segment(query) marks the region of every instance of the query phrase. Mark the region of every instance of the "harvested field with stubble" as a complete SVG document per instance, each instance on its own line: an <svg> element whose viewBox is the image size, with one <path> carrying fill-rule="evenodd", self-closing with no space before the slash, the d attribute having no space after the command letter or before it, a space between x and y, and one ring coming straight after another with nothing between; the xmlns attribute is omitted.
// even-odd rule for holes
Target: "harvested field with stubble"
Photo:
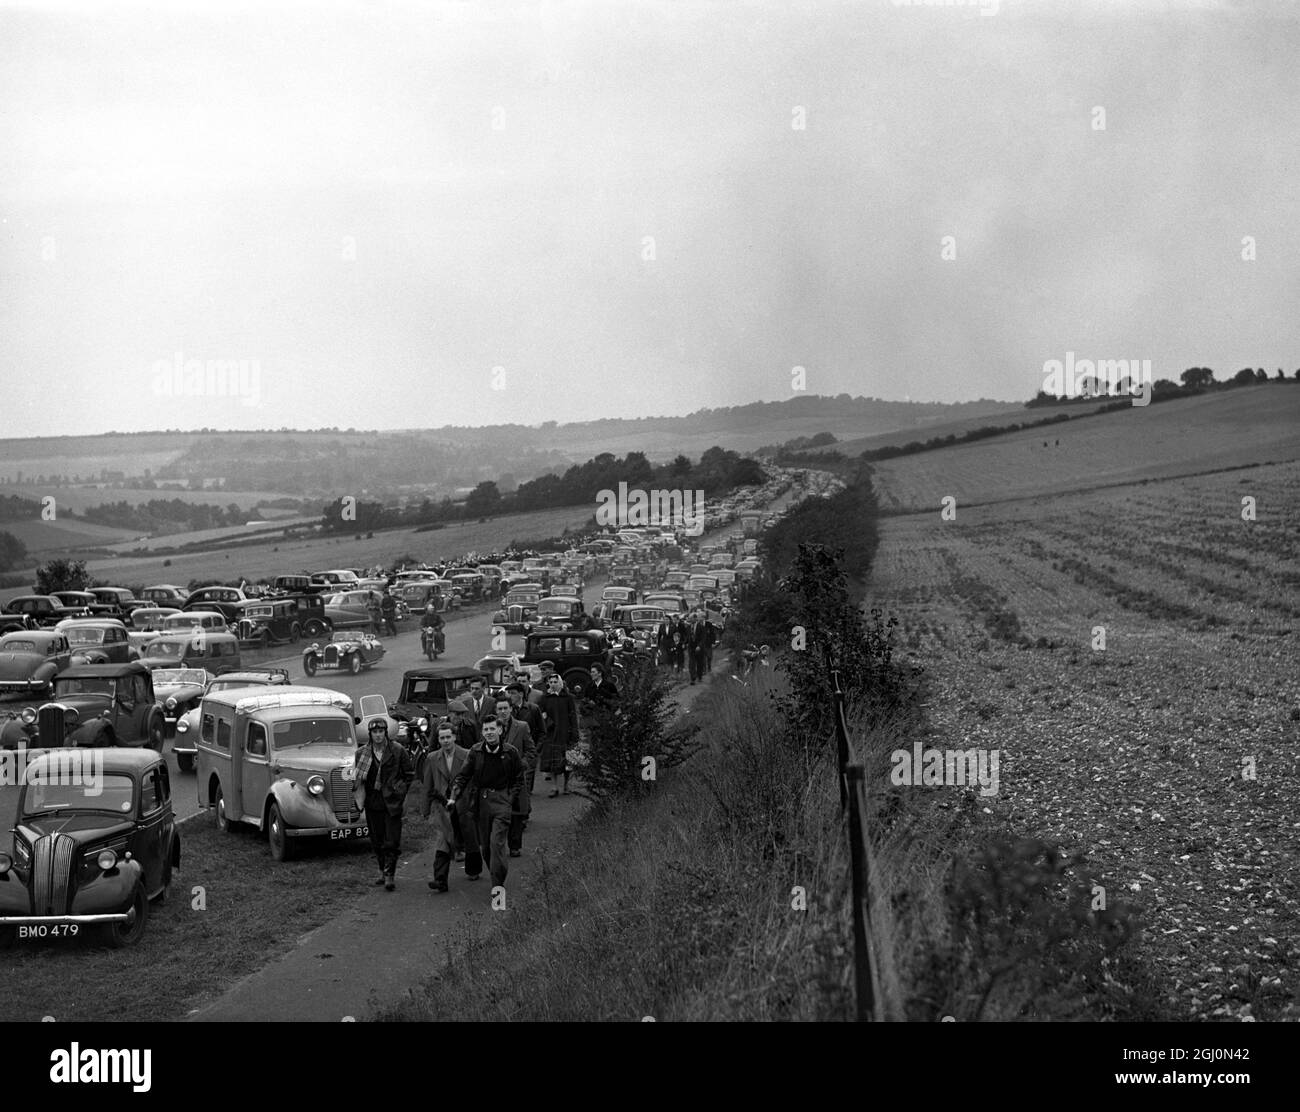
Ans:
<svg viewBox="0 0 1300 1112"><path fill-rule="evenodd" d="M1161 1015L1182 1020L1300 1019L1300 882L1295 865L1300 849L1300 686L1295 622L1300 612L1300 555L1294 518L1300 503L1300 463L1290 462L977 507L958 508L956 521L943 521L938 513L884 519L868 603L900 619L901 646L923 661L934 688L929 713L936 747L1000 751L1000 790L978 806L1020 836L1058 842L1066 853L1081 853L1110 886L1107 899L1135 907L1140 928L1128 951L1164 998L1147 1002ZM955 452L931 453L931 467L954 466ZM1256 521L1242 520L1244 496L1255 498Z"/></svg>

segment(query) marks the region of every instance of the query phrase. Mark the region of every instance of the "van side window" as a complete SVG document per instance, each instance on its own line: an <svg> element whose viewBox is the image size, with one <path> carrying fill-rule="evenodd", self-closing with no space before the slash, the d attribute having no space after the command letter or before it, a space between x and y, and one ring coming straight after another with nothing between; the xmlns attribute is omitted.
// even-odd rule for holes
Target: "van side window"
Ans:
<svg viewBox="0 0 1300 1112"><path fill-rule="evenodd" d="M214 716L210 713L202 715L200 735L201 739L210 744L214 741Z"/></svg>
<svg viewBox="0 0 1300 1112"><path fill-rule="evenodd" d="M217 720L217 746L222 749L229 750L231 742L230 739L231 729L229 720L224 719Z"/></svg>
<svg viewBox="0 0 1300 1112"><path fill-rule="evenodd" d="M248 726L247 739L245 749L247 754L251 756L265 756L267 752L267 739L264 725L257 723L253 723Z"/></svg>

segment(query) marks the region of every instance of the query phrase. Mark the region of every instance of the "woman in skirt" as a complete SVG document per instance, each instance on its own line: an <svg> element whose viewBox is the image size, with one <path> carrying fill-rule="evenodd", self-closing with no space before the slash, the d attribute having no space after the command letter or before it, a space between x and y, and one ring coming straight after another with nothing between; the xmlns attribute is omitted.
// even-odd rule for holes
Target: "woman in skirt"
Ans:
<svg viewBox="0 0 1300 1112"><path fill-rule="evenodd" d="M553 673L548 679L548 691L542 698L539 708L544 718L545 736L540 747L539 764L541 771L556 777L563 775L563 790L567 794L569 774L567 766L567 751L578 742L579 715L575 698L565 687L561 676ZM554 798L559 794L559 790L552 790L547 797Z"/></svg>

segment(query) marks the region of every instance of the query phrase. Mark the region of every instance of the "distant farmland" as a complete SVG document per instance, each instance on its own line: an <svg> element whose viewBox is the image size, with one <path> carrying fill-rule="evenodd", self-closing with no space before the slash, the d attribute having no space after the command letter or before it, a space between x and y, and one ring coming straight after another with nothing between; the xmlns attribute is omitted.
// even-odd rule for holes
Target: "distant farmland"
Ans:
<svg viewBox="0 0 1300 1112"><path fill-rule="evenodd" d="M1278 462L1300 458L1300 386L1272 383L1140 407L1131 407L1056 426L1025 430L983 441L873 463L882 507L892 511L938 513L943 497L954 496L959 506L1003 501L1084 490L1094 487L1212 472L1259 462Z"/></svg>

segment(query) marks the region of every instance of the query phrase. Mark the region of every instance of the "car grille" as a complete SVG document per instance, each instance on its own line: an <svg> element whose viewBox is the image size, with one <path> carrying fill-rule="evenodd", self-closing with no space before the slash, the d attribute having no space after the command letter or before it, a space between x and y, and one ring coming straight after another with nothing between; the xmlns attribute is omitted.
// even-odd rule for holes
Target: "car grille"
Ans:
<svg viewBox="0 0 1300 1112"><path fill-rule="evenodd" d="M65 722L63 706L56 704L47 704L38 710L38 728L40 743L43 747L59 747L64 744Z"/></svg>
<svg viewBox="0 0 1300 1112"><path fill-rule="evenodd" d="M36 841L32 849L33 905L33 915L62 915L68 912L72 870L76 847L76 840L66 835L44 835Z"/></svg>
<svg viewBox="0 0 1300 1112"><path fill-rule="evenodd" d="M338 651L337 647L330 645L325 648L324 653L324 662L328 665L333 665L338 663Z"/></svg>
<svg viewBox="0 0 1300 1112"><path fill-rule="evenodd" d="M331 807L337 819L341 822L355 821L360 816L353 801L353 791L356 785L356 781L345 781L342 777L342 769L335 768L330 772L329 786Z"/></svg>
<svg viewBox="0 0 1300 1112"><path fill-rule="evenodd" d="M239 639L248 640L253 637L254 627L252 621L247 619L242 619L237 626Z"/></svg>
<svg viewBox="0 0 1300 1112"><path fill-rule="evenodd" d="M523 606L515 604L506 608L507 622L516 623L522 621L523 617Z"/></svg>

